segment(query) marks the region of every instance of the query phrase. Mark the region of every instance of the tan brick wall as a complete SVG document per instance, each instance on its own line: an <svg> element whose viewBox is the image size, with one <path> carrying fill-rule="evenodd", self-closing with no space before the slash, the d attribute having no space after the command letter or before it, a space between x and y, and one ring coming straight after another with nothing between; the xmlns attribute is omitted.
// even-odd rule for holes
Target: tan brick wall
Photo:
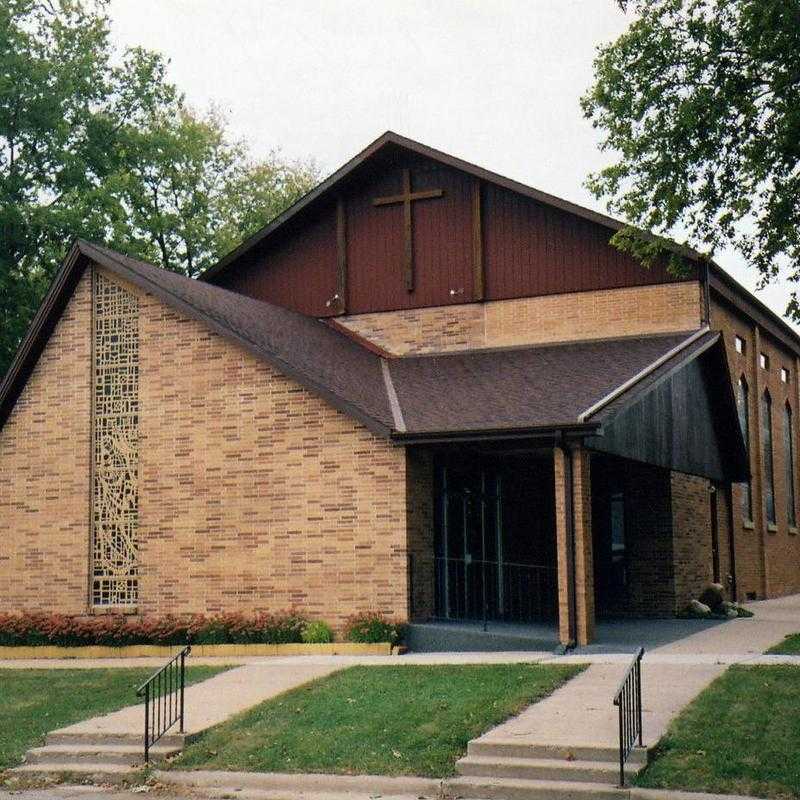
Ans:
<svg viewBox="0 0 800 800"><path fill-rule="evenodd" d="M279 610L294 607L338 625L355 611L373 609L402 618L407 617L405 454L243 350L135 288L126 287L140 296L140 502L139 513L140 613ZM38 608L79 613L86 610L89 494L89 363L90 297L88 279L84 277L17 408L0 436L0 534L4 543L0 574L0 609Z"/></svg>
<svg viewBox="0 0 800 800"><path fill-rule="evenodd" d="M798 363L794 354L762 330L743 314L732 308L712 295L711 313L712 327L722 331L734 388L740 376L744 375L749 387L750 440L749 445L752 480L753 518L752 523L744 519L741 486L733 486L733 510L738 598L743 599L750 595L770 597L800 591L800 536L788 526L783 435L783 407L788 400L792 408L794 425L795 487L800 486L797 461L800 450L800 396L798 392ZM774 530L769 529L764 515L763 470L760 413L760 398L767 387L772 399L772 429L775 499L777 523ZM745 353L737 354L734 343L736 334L745 340ZM761 351L769 357L769 370L762 369L758 364ZM783 383L780 378L780 367L786 367L790 372L790 383ZM795 488L796 502L800 499L800 489Z"/></svg>
<svg viewBox="0 0 800 800"><path fill-rule="evenodd" d="M337 321L396 355L508 346L692 330L701 325L701 296L699 284L695 282L678 283L516 299L402 311L384 312L340 317Z"/></svg>
<svg viewBox="0 0 800 800"><path fill-rule="evenodd" d="M412 600L411 618L422 622L435 614L434 512L434 466L432 452L408 448L406 452L408 548L411 559L411 581L410 592Z"/></svg>
<svg viewBox="0 0 800 800"><path fill-rule="evenodd" d="M672 528L676 612L684 609L693 598L697 598L712 579L712 558L709 483L706 479L675 472L671 472Z"/></svg>
<svg viewBox="0 0 800 800"><path fill-rule="evenodd" d="M91 282L88 273L80 281L71 302L55 327L47 346L0 434L0 612L20 611L59 611L72 614L86 613L88 592L90 428Z"/></svg>

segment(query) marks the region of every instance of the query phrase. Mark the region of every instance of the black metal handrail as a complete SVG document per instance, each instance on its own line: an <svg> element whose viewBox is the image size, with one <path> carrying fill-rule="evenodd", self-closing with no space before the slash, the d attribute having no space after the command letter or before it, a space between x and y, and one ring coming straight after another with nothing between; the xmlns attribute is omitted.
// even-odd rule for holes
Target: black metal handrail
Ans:
<svg viewBox="0 0 800 800"><path fill-rule="evenodd" d="M614 705L618 707L619 713L619 752L620 786L625 787L625 763L637 742L639 747L643 747L641 662L645 652L644 648L640 648L627 670L621 681L613 700Z"/></svg>
<svg viewBox="0 0 800 800"><path fill-rule="evenodd" d="M185 658L191 653L191 647L187 645L149 678L136 691L137 697L145 697L144 754L145 763L149 763L150 748L177 722L179 722L179 732L184 733Z"/></svg>
<svg viewBox="0 0 800 800"><path fill-rule="evenodd" d="M507 561L436 556L434 560L437 586L436 618L448 619L482 620L485 628L489 620L524 623L550 619L556 614L557 592L557 570L555 566L518 563Z"/></svg>

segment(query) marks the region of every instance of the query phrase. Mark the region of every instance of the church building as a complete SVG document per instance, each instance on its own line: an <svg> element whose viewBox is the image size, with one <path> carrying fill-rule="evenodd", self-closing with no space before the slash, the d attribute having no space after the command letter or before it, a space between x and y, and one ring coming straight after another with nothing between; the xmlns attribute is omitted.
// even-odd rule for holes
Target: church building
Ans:
<svg viewBox="0 0 800 800"><path fill-rule="evenodd" d="M388 132L195 281L81 240L72 247L0 388L0 610L143 615L297 610L339 628L355 613L374 610L401 621L470 621L551 626L554 642L588 644L598 617L675 615L714 580L736 601L800 592L797 484L800 336L714 263L677 248L683 269L646 268L608 243L621 223Z"/></svg>

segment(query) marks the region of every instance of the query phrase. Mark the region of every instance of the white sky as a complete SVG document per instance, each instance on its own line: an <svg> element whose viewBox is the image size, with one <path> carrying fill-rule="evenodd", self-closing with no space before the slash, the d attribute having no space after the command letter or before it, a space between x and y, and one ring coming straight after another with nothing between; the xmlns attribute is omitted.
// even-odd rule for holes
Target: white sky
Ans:
<svg viewBox="0 0 800 800"><path fill-rule="evenodd" d="M246 138L257 156L279 147L287 158L314 158L325 173L332 172L387 128L558 196L601 211L606 211L582 186L587 174L606 163L597 146L599 138L582 115L577 101L591 81L595 47L620 35L629 22L612 0L268 0L111 0L112 36L118 47L139 45L163 52L171 61L170 77L185 93L189 103L200 110L212 103L227 113L232 134ZM736 255L722 253L717 260L752 291L756 280ZM790 294L785 284L771 286L757 295L781 314Z"/></svg>

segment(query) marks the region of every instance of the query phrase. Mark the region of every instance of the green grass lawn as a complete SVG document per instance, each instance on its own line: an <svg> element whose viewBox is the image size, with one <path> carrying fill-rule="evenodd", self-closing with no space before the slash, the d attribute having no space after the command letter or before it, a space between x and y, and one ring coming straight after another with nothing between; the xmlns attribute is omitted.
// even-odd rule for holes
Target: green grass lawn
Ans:
<svg viewBox="0 0 800 800"><path fill-rule="evenodd" d="M637 779L638 785L653 788L680 789L775 798L800 798L800 666L733 666L705 690L678 716L658 746L655 759Z"/></svg>
<svg viewBox="0 0 800 800"><path fill-rule="evenodd" d="M770 648L766 651L769 654L796 655L800 655L800 632L786 637L782 642Z"/></svg>
<svg viewBox="0 0 800 800"><path fill-rule="evenodd" d="M453 774L455 761L464 753L469 740L548 694L583 668L579 667L502 664L497 665L409 666L361 666L349 668L276 697L210 730L173 762L175 768L398 775L403 773L441 778Z"/></svg>
<svg viewBox="0 0 800 800"><path fill-rule="evenodd" d="M135 689L155 671L151 666L146 668L74 669L0 669L0 771L18 765L26 750L42 743L46 732L136 703ZM187 683L204 680L228 667L195 666L187 668Z"/></svg>

